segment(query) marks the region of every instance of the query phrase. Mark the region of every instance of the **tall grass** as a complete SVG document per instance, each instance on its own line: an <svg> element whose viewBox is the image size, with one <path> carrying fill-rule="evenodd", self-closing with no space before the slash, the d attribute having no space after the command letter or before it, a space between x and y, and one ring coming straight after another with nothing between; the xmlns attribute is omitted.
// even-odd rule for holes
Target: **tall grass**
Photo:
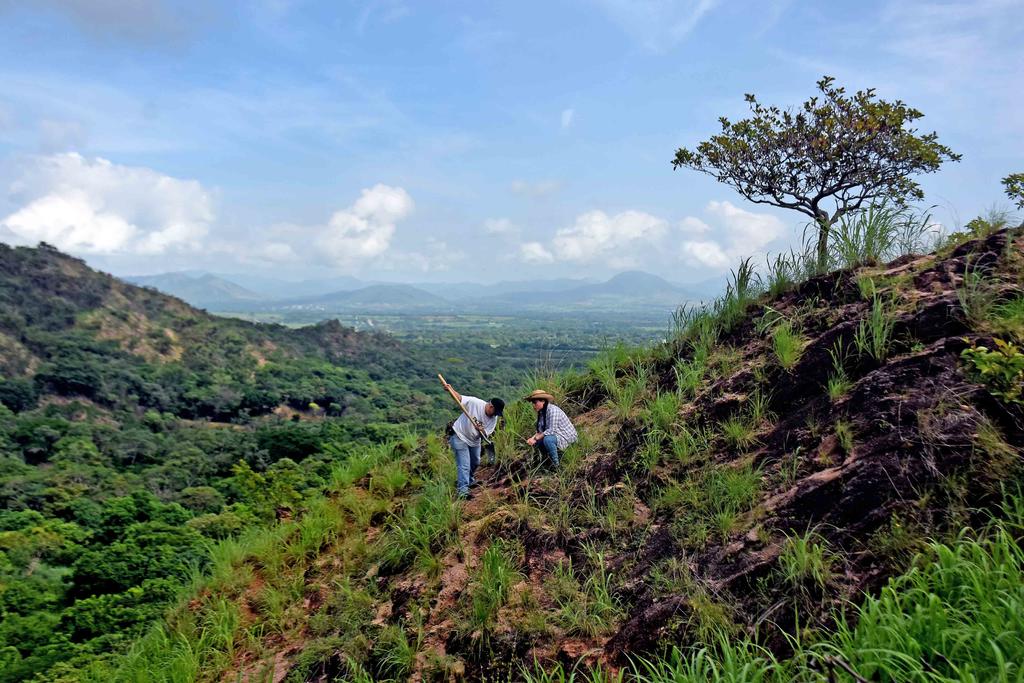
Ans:
<svg viewBox="0 0 1024 683"><path fill-rule="evenodd" d="M763 291L763 284L749 258L741 261L738 267L732 271L723 295L712 302L694 306L686 304L677 308L673 315L674 336L678 341L688 342L692 347L700 346L710 352L720 335L729 333L745 316L748 309Z"/></svg>
<svg viewBox="0 0 1024 683"><path fill-rule="evenodd" d="M802 534L787 535L779 560L779 570L785 581L795 588L800 589L810 584L823 589L831 579L834 560L834 554L829 550L825 540L812 530Z"/></svg>
<svg viewBox="0 0 1024 683"><path fill-rule="evenodd" d="M453 500L450 484L442 482L430 482L425 485L423 491L401 517L393 517L388 524L387 534L380 549L381 565L395 571L415 561L428 574L436 574L440 569L440 560L436 555L456 539L461 507Z"/></svg>
<svg viewBox="0 0 1024 683"><path fill-rule="evenodd" d="M979 267L967 263L961 284L956 288L956 295L965 319L975 328L983 328L993 316L996 302L995 295L987 284L984 272Z"/></svg>
<svg viewBox="0 0 1024 683"><path fill-rule="evenodd" d="M865 265L875 265L888 259L894 253L898 232L898 225L903 213L902 209L885 205L873 205L864 210L843 216L833 230L831 241L834 262L841 268L849 268Z"/></svg>
<svg viewBox="0 0 1024 683"><path fill-rule="evenodd" d="M650 430L657 430L666 434L673 433L680 406L680 396L674 392L659 392L654 398L647 402L643 420Z"/></svg>
<svg viewBox="0 0 1024 683"><path fill-rule="evenodd" d="M723 439L730 448L745 451L757 442L757 425L746 413L736 413L721 423L720 428Z"/></svg>
<svg viewBox="0 0 1024 683"><path fill-rule="evenodd" d="M882 298L876 296L873 301L871 309L867 317L859 323L854 335L854 344L860 354L869 356L879 362L883 361L887 358L892 342L892 335L895 323L895 313L891 305L886 303Z"/></svg>
<svg viewBox="0 0 1024 683"><path fill-rule="evenodd" d="M609 631L621 615L621 608L611 589L611 577L604 567L604 557L595 549L588 546L585 550L594 571L582 578L574 568L571 559L564 560L556 566L548 583L548 587L559 608L559 620L568 633L596 637Z"/></svg>
<svg viewBox="0 0 1024 683"><path fill-rule="evenodd" d="M966 531L952 544L932 543L924 558L905 575L890 582L877 597L868 597L856 613L856 620L841 620L835 636L819 648L822 653L834 653L846 660L867 679L891 681L1015 681L1024 678L1024 551L1011 532L1009 523L998 524L980 539Z"/></svg>
<svg viewBox="0 0 1024 683"><path fill-rule="evenodd" d="M780 253L772 257L766 257L766 271L765 284L768 294L774 297L782 294L794 285L819 274L816 253L813 244L806 239L800 251L791 250L786 253Z"/></svg>
<svg viewBox="0 0 1024 683"><path fill-rule="evenodd" d="M650 372L649 366L644 363L635 363L632 372L613 385L610 392L612 406L618 419L624 420L632 416L635 408L646 391Z"/></svg>
<svg viewBox="0 0 1024 683"><path fill-rule="evenodd" d="M1024 342L1024 293L995 305L992 310L991 323L996 333L1013 336L1018 340Z"/></svg>
<svg viewBox="0 0 1024 683"><path fill-rule="evenodd" d="M930 214L926 212L919 213L908 207L882 203L872 205L862 210L843 216L833 229L830 241L830 254L831 266L835 268L852 268L877 265L904 255L929 251L935 246L935 236Z"/></svg>
<svg viewBox="0 0 1024 683"><path fill-rule="evenodd" d="M852 382L847 373L845 366L848 353L848 347L843 344L841 340L837 340L829 350L829 354L832 361L833 368L827 382L827 389L830 399L834 401L839 399L848 392L852 385Z"/></svg>
<svg viewBox="0 0 1024 683"><path fill-rule="evenodd" d="M772 333L772 347L781 367L787 371L793 369L803 352L806 340L799 332L795 330L789 321L784 321L776 325Z"/></svg>
<svg viewBox="0 0 1024 683"><path fill-rule="evenodd" d="M863 680L884 682L955 683L990 681L1019 681L1024 679L1024 550L1018 540L1024 529L1024 500L1019 493L1006 497L1001 517L979 533L966 529L952 543L931 542L905 575L891 579L877 597L868 597L847 615L841 608L834 615L838 628L813 644L793 638L794 655L788 660L778 660L767 650L748 639L735 640L723 633L709 644L683 649L675 647L663 658L637 659L626 669L626 677L644 683L764 682L855 680L850 671ZM819 584L828 578L828 556L814 535L803 535L790 546L792 581ZM565 680L560 665L548 670L546 680Z"/></svg>
<svg viewBox="0 0 1024 683"><path fill-rule="evenodd" d="M473 630L479 629L485 631L493 626L498 611L508 600L510 588L521 579L521 575L516 568L511 556L514 546L498 540L486 550L481 558L479 573L471 593L470 624Z"/></svg>

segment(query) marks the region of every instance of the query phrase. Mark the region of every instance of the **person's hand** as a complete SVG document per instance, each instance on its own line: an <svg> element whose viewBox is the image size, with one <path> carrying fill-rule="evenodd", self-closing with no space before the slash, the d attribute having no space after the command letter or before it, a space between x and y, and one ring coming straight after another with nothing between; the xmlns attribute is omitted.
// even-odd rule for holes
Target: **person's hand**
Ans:
<svg viewBox="0 0 1024 683"><path fill-rule="evenodd" d="M536 440L534 436L529 437L531 438L526 439L527 444L532 446L536 444Z"/></svg>

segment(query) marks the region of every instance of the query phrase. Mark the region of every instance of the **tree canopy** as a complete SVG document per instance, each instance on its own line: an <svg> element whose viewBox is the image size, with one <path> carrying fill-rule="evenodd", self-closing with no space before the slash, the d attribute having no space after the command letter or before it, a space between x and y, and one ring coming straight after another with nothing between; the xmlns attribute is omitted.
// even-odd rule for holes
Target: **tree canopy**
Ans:
<svg viewBox="0 0 1024 683"><path fill-rule="evenodd" d="M745 96L753 116L734 122L722 116L719 120L723 131L691 149L679 148L672 163L674 168L686 167L705 173L736 189L746 200L799 211L812 219L819 230L817 245L819 265L823 267L827 259L829 229L841 216L875 202L902 202L923 197L923 191L911 176L936 171L944 161L958 161L960 156L938 142L936 133L919 134L912 124L924 115L899 100L892 102L878 99L874 89L861 90L850 96L827 75L816 84L820 94L811 97L795 110L763 105L751 93Z"/></svg>
<svg viewBox="0 0 1024 683"><path fill-rule="evenodd" d="M1002 181L1006 194L1011 200L1015 202L1018 209L1024 209L1024 173L1016 173L1006 176Z"/></svg>

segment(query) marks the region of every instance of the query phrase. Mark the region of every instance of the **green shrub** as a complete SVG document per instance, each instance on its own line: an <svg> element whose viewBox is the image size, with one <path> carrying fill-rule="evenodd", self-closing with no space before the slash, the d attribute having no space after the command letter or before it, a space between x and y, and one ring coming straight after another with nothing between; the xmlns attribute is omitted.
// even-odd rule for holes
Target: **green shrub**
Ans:
<svg viewBox="0 0 1024 683"><path fill-rule="evenodd" d="M962 351L961 357L970 364L974 375L987 386L993 395L1000 397L1007 401L1020 404L1024 403L1024 355L1014 343L995 338L995 350L990 350L984 346L973 346Z"/></svg>

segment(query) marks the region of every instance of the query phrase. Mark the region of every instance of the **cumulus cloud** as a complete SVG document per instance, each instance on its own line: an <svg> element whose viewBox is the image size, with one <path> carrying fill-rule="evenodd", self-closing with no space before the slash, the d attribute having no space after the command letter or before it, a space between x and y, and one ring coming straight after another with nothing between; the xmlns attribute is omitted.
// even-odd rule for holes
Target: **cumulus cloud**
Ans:
<svg viewBox="0 0 1024 683"><path fill-rule="evenodd" d="M667 223L658 217L639 211L627 211L614 215L609 215L602 211L597 210L581 214L572 226L558 230L552 242L552 252L562 259L586 263L605 256L623 257L622 250L631 248L639 243L655 241L665 235Z"/></svg>
<svg viewBox="0 0 1024 683"><path fill-rule="evenodd" d="M198 181L173 178L148 168L119 165L102 158L89 159L74 152L35 158L25 165L20 178L12 186L12 201L22 207L0 220L0 232L13 242L28 244L44 241L71 252L98 254L130 253L141 254L161 254L173 249L197 249L214 219L213 196Z"/></svg>
<svg viewBox="0 0 1024 683"><path fill-rule="evenodd" d="M359 261L374 258L388 250L396 228L396 223L411 214L415 206L411 196L402 188L379 184L363 190L360 197L352 206L334 213L325 227L321 231L317 241L325 257L335 266L350 266Z"/></svg>
<svg viewBox="0 0 1024 683"><path fill-rule="evenodd" d="M536 241L528 242L520 247L518 255L521 261L534 264L543 264L558 261L568 261L583 264L597 263L614 268L634 267L639 263L644 252L662 239L667 232L668 224L662 219L644 212L631 210L612 215L599 210L594 210L579 215L571 226L558 229L548 245Z"/></svg>
<svg viewBox="0 0 1024 683"><path fill-rule="evenodd" d="M694 238L683 240L680 250L683 260L692 265L699 265L714 269L724 269L739 259L763 253L764 247L784 234L785 224L773 215L756 213L744 210L726 201L710 201L704 210L718 227L714 230L700 218L688 217L679 223L681 231Z"/></svg>
<svg viewBox="0 0 1024 683"><path fill-rule="evenodd" d="M520 248L520 257L522 261L532 264L546 264L554 262L554 256L541 242L532 241L523 244Z"/></svg>

